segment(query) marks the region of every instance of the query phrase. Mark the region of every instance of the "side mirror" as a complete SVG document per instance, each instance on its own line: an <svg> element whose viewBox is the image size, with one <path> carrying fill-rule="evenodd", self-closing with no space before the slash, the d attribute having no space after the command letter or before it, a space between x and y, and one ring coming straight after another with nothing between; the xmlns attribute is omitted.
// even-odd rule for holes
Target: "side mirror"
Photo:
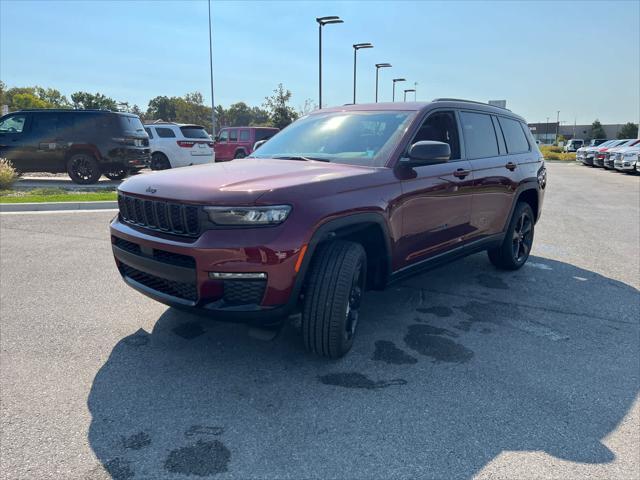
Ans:
<svg viewBox="0 0 640 480"><path fill-rule="evenodd" d="M408 158L402 160L402 164L413 167L427 165L445 163L449 161L451 154L450 145L444 142L432 141L419 141L409 147Z"/></svg>

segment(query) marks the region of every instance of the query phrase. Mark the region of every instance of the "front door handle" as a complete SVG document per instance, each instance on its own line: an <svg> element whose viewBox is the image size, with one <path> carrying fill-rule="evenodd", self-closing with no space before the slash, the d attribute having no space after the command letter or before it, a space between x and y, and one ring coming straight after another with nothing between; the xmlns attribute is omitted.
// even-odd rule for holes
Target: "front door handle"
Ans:
<svg viewBox="0 0 640 480"><path fill-rule="evenodd" d="M458 178L463 179L471 173L471 172L472 171L460 168L453 173L454 176Z"/></svg>
<svg viewBox="0 0 640 480"><path fill-rule="evenodd" d="M516 169L517 166L518 165L513 162L509 161L505 166L508 170L513 171Z"/></svg>

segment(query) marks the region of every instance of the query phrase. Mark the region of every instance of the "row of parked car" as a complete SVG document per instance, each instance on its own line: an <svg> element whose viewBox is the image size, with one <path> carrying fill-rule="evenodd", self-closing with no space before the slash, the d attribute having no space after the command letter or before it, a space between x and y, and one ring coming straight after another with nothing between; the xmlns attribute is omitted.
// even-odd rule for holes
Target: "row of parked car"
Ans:
<svg viewBox="0 0 640 480"><path fill-rule="evenodd" d="M576 161L588 166L595 167L601 167L607 169L613 169L624 172L631 173L640 173L640 139L618 139L614 140L609 140L579 148L576 153ZM598 141L592 141L593 144Z"/></svg>
<svg viewBox="0 0 640 480"><path fill-rule="evenodd" d="M242 158L252 153L256 147L278 132L278 128L256 127L241 127L223 128L215 138L211 137L201 125L160 122L143 124L137 115L101 110L33 109L13 112L0 117L0 157L9 159L19 172L34 172L67 173L73 182L80 184L94 184L103 175L110 179L120 179L145 167L157 170Z"/></svg>

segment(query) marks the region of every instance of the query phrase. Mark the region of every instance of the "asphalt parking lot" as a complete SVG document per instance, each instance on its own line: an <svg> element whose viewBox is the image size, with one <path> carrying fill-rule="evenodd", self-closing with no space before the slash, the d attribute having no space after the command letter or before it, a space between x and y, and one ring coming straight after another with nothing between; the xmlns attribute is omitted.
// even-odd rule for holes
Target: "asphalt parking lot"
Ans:
<svg viewBox="0 0 640 480"><path fill-rule="evenodd" d="M1 214L0 380L1 436L0 477L18 479L277 478L637 478L640 470L640 406L638 399L640 360L640 267L639 258L640 178L571 164L550 163L547 196L529 264L517 272L504 273L493 269L483 253L407 280L384 292L369 294L353 351L341 361L326 361L305 353L296 325L289 325L272 342L254 339L244 326L211 322L166 308L127 288L117 274L111 255L107 225L114 212Z"/></svg>

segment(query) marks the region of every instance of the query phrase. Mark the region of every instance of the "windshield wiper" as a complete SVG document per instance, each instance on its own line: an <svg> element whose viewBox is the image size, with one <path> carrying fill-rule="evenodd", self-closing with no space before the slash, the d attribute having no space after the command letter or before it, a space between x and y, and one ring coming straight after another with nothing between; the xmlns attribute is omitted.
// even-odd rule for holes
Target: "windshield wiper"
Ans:
<svg viewBox="0 0 640 480"><path fill-rule="evenodd" d="M330 162L330 160L325 158L313 157L302 156L296 155L284 155L282 156L274 156L271 158L278 159L294 160L307 161L317 161Z"/></svg>

